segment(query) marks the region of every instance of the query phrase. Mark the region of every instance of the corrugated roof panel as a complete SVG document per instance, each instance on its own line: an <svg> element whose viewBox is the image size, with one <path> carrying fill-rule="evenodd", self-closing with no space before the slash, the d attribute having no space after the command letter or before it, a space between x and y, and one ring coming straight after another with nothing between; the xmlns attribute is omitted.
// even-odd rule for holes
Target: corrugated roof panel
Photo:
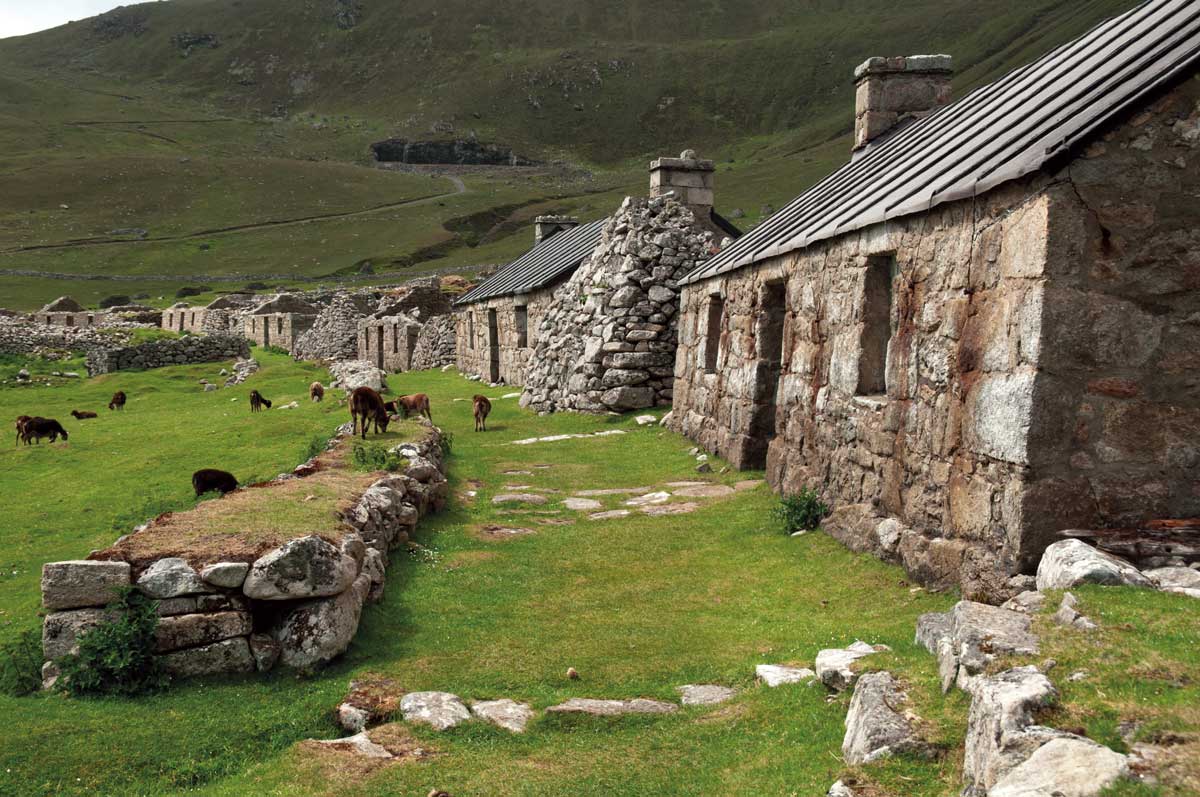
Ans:
<svg viewBox="0 0 1200 797"><path fill-rule="evenodd" d="M1081 37L895 133L817 184L684 279L692 283L883 221L925 211L940 204L977 195L1032 172L1150 92L1195 64L1200 54L1200 0L1151 0L1103 23Z"/></svg>
<svg viewBox="0 0 1200 797"><path fill-rule="evenodd" d="M575 268L589 256L599 242L605 219L600 219L556 234L545 240L458 299L455 305L465 305L496 297L524 293L547 285Z"/></svg>

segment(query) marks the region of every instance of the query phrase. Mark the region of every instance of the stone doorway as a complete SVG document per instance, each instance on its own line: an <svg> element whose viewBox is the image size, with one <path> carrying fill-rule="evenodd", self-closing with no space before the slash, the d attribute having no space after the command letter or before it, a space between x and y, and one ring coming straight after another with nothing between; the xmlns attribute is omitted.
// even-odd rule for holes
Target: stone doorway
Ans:
<svg viewBox="0 0 1200 797"><path fill-rule="evenodd" d="M498 322L496 309L489 309L488 314L488 337L489 359L489 381L495 383L500 381L500 350L498 336Z"/></svg>
<svg viewBox="0 0 1200 797"><path fill-rule="evenodd" d="M270 333L270 318L264 318L263 335L263 347L265 348L271 346Z"/></svg>
<svg viewBox="0 0 1200 797"><path fill-rule="evenodd" d="M376 328L376 353L377 367L382 370L386 370L384 367L384 327L381 325Z"/></svg>
<svg viewBox="0 0 1200 797"><path fill-rule="evenodd" d="M777 432L777 398L780 378L782 371L783 343L786 314L787 287L785 281L767 283L762 292L756 332L757 350L755 401L750 422L750 435L753 440L747 458L743 463L744 468L765 468L769 444Z"/></svg>

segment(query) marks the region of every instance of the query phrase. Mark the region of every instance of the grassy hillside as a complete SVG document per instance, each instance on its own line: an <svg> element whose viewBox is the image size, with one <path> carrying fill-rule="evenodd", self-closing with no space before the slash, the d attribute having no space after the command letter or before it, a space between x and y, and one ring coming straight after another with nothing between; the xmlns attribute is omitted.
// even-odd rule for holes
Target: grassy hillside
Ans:
<svg viewBox="0 0 1200 797"><path fill-rule="evenodd" d="M522 222L541 210L556 209L594 218L607 214L624 193L644 191L646 159L692 146L721 162L717 209L745 211L744 227L758 222L766 206L778 207L846 158L853 103L851 69L869 55L940 51L955 55L958 93L992 79L1130 5L1130 0L1026 0L1002 5L978 0L920 0L900 7L880 0L771 0L759 3L626 0L603 7L577 0L437 1L324 0L298 4L289 0L175 0L126 7L38 34L0 41L0 294L5 305L29 308L69 289L89 301L114 292L105 284L77 284L72 275L132 275L163 290L208 274L335 279L358 273L366 260L400 274L505 261L529 245ZM466 170L461 190L443 178L370 169L368 145L389 135L413 138L480 138L554 165L543 168ZM484 221L496 229L489 237L463 233ZM113 230L146 230L136 241ZM401 201L436 196L413 206Z"/></svg>

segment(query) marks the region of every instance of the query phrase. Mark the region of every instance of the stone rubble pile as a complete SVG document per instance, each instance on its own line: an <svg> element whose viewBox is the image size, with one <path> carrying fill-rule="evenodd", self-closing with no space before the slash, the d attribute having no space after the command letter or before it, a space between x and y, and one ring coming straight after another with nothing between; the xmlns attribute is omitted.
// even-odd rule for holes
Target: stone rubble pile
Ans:
<svg viewBox="0 0 1200 797"><path fill-rule="evenodd" d="M260 366L256 359L247 356L239 359L234 363L232 373L228 375L223 387L230 387L242 383L259 370Z"/></svg>
<svg viewBox="0 0 1200 797"><path fill-rule="evenodd" d="M357 357L358 344L358 324L366 316L361 307L362 301L350 293L338 293L318 314L312 327L300 335L293 346L291 353L296 359L313 360L339 360Z"/></svg>
<svg viewBox="0 0 1200 797"><path fill-rule="evenodd" d="M169 674L176 677L271 670L275 665L308 671L342 654L356 633L364 604L382 598L389 551L407 542L420 517L443 506L448 492L439 431L433 426L420 442L406 444L409 464L405 472L387 476L372 484L342 517L347 529L337 544L317 535L296 538L249 561L193 562L174 556L135 566L126 561L84 560L47 563L42 570L42 599L48 613L43 624L44 685L49 689L59 675L56 660L76 650L77 637L111 617L105 607L113 598L113 588L132 585L158 602L159 623L155 648ZM299 478L316 471L310 460L282 478Z"/></svg>
<svg viewBox="0 0 1200 797"><path fill-rule="evenodd" d="M42 324L16 317L0 316L0 354L39 355L53 350L90 351L107 347L127 345L130 339L129 328L121 327L100 329L96 327L71 327Z"/></svg>
<svg viewBox="0 0 1200 797"><path fill-rule="evenodd" d="M669 196L650 199L627 198L617 213L606 222L600 244L565 284L556 289L554 300L539 325L521 404L538 411L578 410L591 412L618 411L671 404L673 384L679 302L678 281L712 255L713 233L699 225L690 208Z"/></svg>

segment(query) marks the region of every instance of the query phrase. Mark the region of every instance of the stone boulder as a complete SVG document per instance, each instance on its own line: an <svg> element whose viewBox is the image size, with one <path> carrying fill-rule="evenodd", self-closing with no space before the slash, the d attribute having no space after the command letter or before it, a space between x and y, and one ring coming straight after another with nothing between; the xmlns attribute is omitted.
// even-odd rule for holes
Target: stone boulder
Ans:
<svg viewBox="0 0 1200 797"><path fill-rule="evenodd" d="M937 640L935 651L938 657L943 692L956 685L965 689L972 678L983 672L997 656L1035 654L1038 649L1038 639L1031 629L1031 617L1027 614L971 601L960 601L945 617L944 621L934 621L930 615L923 615L918 622L918 636L929 650L936 628L942 635Z"/></svg>
<svg viewBox="0 0 1200 797"><path fill-rule="evenodd" d="M367 386L377 391L382 391L386 389L386 372L372 364L362 360L344 360L333 363L329 368L330 373L333 378L332 387L341 389L349 393L359 387Z"/></svg>
<svg viewBox="0 0 1200 797"><path fill-rule="evenodd" d="M176 677L189 677L218 674L255 672L256 666L246 637L236 637L200 647L189 648L165 654L160 658L167 673Z"/></svg>
<svg viewBox="0 0 1200 797"><path fill-rule="evenodd" d="M351 587L333 597L305 601L289 611L281 620L275 635L280 645L280 664L300 670L310 670L333 659L345 651L357 631L363 605L370 591L370 578L364 575L355 579Z"/></svg>
<svg viewBox="0 0 1200 797"><path fill-rule="evenodd" d="M155 631L155 650L160 653L203 645L250 634L253 629L253 622L249 613L241 612L219 612L206 614L185 614L161 618Z"/></svg>
<svg viewBox="0 0 1200 797"><path fill-rule="evenodd" d="M1035 751L1028 759L1011 770L986 792L989 797L1094 797L1128 774L1129 768L1127 757L1088 739L1077 737L1065 737L1050 740Z"/></svg>
<svg viewBox="0 0 1200 797"><path fill-rule="evenodd" d="M846 731L842 747L843 757L847 764L854 766L865 764L896 753L923 750L926 746L917 733L915 715L903 709L908 700L907 695L889 672L873 672L862 676L856 684L845 722Z"/></svg>
<svg viewBox="0 0 1200 797"><path fill-rule="evenodd" d="M352 557L341 552L338 548L315 534L306 537L292 540L264 555L254 562L243 584L243 592L250 598L261 600L288 600L336 595L347 590L358 575L358 565Z"/></svg>
<svg viewBox="0 0 1200 797"><path fill-rule="evenodd" d="M239 589L242 585L249 572L250 564L242 562L221 562L205 566L200 573L200 578L205 582L214 586L231 589Z"/></svg>
<svg viewBox="0 0 1200 797"><path fill-rule="evenodd" d="M891 650L886 645L873 646L861 641L856 641L845 649L824 649L819 652L815 661L816 675L827 688L841 691L853 685L858 676L851 667L859 659L877 652Z"/></svg>
<svg viewBox="0 0 1200 797"><path fill-rule="evenodd" d="M183 558L170 557L155 561L142 573L137 582L138 588L148 596L158 599L167 599L211 591L210 587L204 583L200 576Z"/></svg>
<svg viewBox="0 0 1200 797"><path fill-rule="evenodd" d="M450 693L433 691L407 693L401 700L400 707L401 714L406 721L424 724L441 731L450 729L470 719L470 712L458 696Z"/></svg>
<svg viewBox="0 0 1200 797"><path fill-rule="evenodd" d="M116 599L116 590L131 583L131 568L127 562L77 560L47 563L43 566L41 584L43 606L50 610L70 609L84 607L103 606Z"/></svg>
<svg viewBox="0 0 1200 797"><path fill-rule="evenodd" d="M1200 571L1188 567L1176 566L1170 566L1144 571L1144 575L1157 584L1160 590L1178 593L1200 598Z"/></svg>
<svg viewBox="0 0 1200 797"><path fill-rule="evenodd" d="M1154 583L1126 560L1098 550L1077 539L1067 539L1052 544L1044 552L1037 571L1037 590L1066 589L1085 583L1093 583L1112 586L1128 586L1154 589Z"/></svg>
<svg viewBox="0 0 1200 797"><path fill-rule="evenodd" d="M976 679L971 686L972 699L968 715L964 760L964 797L986 797L991 787L1030 756L1040 746L1051 739L1060 736L1060 732L1034 725L1036 713L1051 706L1057 698L1057 693L1049 679L1031 665L1006 671L993 676Z"/></svg>
<svg viewBox="0 0 1200 797"><path fill-rule="evenodd" d="M534 710L527 704L507 699L474 702L471 706L471 712L477 717L499 727L514 733L524 733L528 723L534 716Z"/></svg>

